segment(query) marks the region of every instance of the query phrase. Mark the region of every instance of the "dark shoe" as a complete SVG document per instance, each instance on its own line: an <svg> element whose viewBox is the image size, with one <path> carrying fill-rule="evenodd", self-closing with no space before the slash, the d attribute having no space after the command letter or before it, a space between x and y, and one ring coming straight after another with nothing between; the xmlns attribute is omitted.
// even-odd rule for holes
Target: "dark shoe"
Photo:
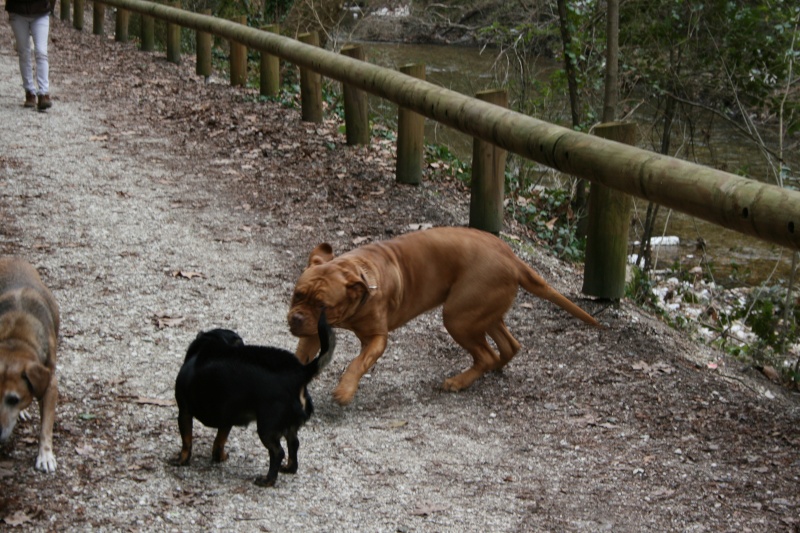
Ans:
<svg viewBox="0 0 800 533"><path fill-rule="evenodd" d="M52 103L49 94L38 95L37 109L41 111L41 110L45 110L51 107Z"/></svg>
<svg viewBox="0 0 800 533"><path fill-rule="evenodd" d="M25 97L24 108L32 108L36 106L36 96L34 93L28 92L26 90Z"/></svg>

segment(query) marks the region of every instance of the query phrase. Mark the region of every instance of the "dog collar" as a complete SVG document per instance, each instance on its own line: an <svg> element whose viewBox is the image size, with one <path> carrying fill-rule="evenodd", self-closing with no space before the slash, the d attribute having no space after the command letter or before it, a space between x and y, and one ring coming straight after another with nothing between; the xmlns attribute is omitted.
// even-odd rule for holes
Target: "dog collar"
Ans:
<svg viewBox="0 0 800 533"><path fill-rule="evenodd" d="M363 293L361 300L361 306L366 302L372 291L374 291L377 289L377 285L375 281L370 282L368 275L369 271L360 266L359 268L360 272L360 277L367 287L368 290Z"/></svg>
<svg viewBox="0 0 800 533"><path fill-rule="evenodd" d="M363 264L359 264L360 277L364 281L367 286L368 290L372 291L378 289L377 281L374 279L369 279L373 276L369 269L365 268Z"/></svg>

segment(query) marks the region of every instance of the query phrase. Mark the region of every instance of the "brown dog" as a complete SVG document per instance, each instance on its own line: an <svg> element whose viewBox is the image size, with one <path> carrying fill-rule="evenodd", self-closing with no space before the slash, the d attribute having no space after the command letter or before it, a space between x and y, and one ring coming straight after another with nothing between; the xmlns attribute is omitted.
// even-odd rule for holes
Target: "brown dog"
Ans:
<svg viewBox="0 0 800 533"><path fill-rule="evenodd" d="M530 267L516 256L502 240L486 232L468 228L452 227L413 232L391 240L370 244L334 258L330 244L321 244L312 251L307 267L296 283L288 318L291 333L300 338L296 354L301 361L309 362L319 349L316 327L320 311L324 307L331 326L352 330L361 342L361 352L349 365L334 392L334 399L343 406L353 399L360 379L383 353L387 345L388 333L424 312L443 304L444 325L454 340L473 356L473 367L444 381L443 388L452 392L464 389L486 372L503 368L518 351L520 345L504 324L503 318L515 299L519 286L539 297L552 302L589 324L599 325L594 318L552 288ZM500 354L495 352L487 341L487 334L494 342Z"/></svg>
<svg viewBox="0 0 800 533"><path fill-rule="evenodd" d="M34 267L19 258L0 258L0 402L0 443L9 438L22 411L30 405L34 397L39 401L41 417L38 455L35 468L47 472L54 472L57 464L53 451L52 436L58 391L55 370L59 313L55 299L43 283Z"/></svg>

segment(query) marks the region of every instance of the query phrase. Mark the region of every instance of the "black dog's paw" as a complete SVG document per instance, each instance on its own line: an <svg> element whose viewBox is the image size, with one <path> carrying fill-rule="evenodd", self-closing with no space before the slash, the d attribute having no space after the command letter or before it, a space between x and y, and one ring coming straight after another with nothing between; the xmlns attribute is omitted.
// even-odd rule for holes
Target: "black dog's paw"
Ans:
<svg viewBox="0 0 800 533"><path fill-rule="evenodd" d="M188 466L191 460L191 456L181 452L180 454L168 460L168 464L172 466Z"/></svg>
<svg viewBox="0 0 800 533"><path fill-rule="evenodd" d="M212 462L219 463L226 462L228 458L228 453L223 450L212 450Z"/></svg>
<svg viewBox="0 0 800 533"><path fill-rule="evenodd" d="M283 465L281 465L280 470L280 472L290 474L295 474L298 470L298 464L295 462L287 463Z"/></svg>
<svg viewBox="0 0 800 533"><path fill-rule="evenodd" d="M277 476L272 478L264 476L260 476L255 479L255 485L262 487L274 487L277 480Z"/></svg>

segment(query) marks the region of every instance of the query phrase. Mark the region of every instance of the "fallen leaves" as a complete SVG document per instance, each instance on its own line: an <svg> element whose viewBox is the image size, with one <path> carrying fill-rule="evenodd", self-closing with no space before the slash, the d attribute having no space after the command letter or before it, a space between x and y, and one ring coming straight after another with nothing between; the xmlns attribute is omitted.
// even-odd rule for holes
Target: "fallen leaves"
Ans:
<svg viewBox="0 0 800 533"><path fill-rule="evenodd" d="M397 429L408 425L408 420L401 420L393 420L384 425L376 426L371 426L371 428L376 429Z"/></svg>
<svg viewBox="0 0 800 533"><path fill-rule="evenodd" d="M12 527L23 526L29 522L41 517L44 511L40 508L30 508L23 510L18 510L8 515L2 519L2 522Z"/></svg>
<svg viewBox="0 0 800 533"><path fill-rule="evenodd" d="M177 278L182 278L190 280L196 278L205 278L206 276L201 272L178 270L176 270L171 273L172 277Z"/></svg>
<svg viewBox="0 0 800 533"><path fill-rule="evenodd" d="M78 456L85 457L92 457L96 454L94 449L91 445L87 444L86 445L75 447L75 451Z"/></svg>
<svg viewBox="0 0 800 533"><path fill-rule="evenodd" d="M601 418L596 415L592 414L586 414L584 415L570 420L571 423L580 426L589 426L600 427L606 429L614 429L618 426L609 420L601 421Z"/></svg>
<svg viewBox="0 0 800 533"><path fill-rule="evenodd" d="M11 468L12 464L10 461L0 462L0 480L1 480L7 477L11 477L14 473Z"/></svg>
<svg viewBox="0 0 800 533"><path fill-rule="evenodd" d="M767 365L766 366L760 367L760 371L770 380L777 383L781 382L780 374L776 370L774 367Z"/></svg>
<svg viewBox="0 0 800 533"><path fill-rule="evenodd" d="M163 311L155 312L152 319L152 321L158 329L163 329L169 327L173 327L179 325L185 321L185 317L180 315L172 315Z"/></svg>
<svg viewBox="0 0 800 533"><path fill-rule="evenodd" d="M407 226L407 230L410 231L418 231L423 230L430 229L434 226L433 225L429 223L412 223Z"/></svg>
<svg viewBox="0 0 800 533"><path fill-rule="evenodd" d="M21 526L33 520L33 516L24 511L17 511L7 516L3 520L4 523L10 526L14 527Z"/></svg>
<svg viewBox="0 0 800 533"><path fill-rule="evenodd" d="M412 515L417 516L428 516L432 514L437 512L441 512L447 510L449 506L432 502L418 502L411 512Z"/></svg>
<svg viewBox="0 0 800 533"><path fill-rule="evenodd" d="M652 365L640 360L632 365L633 370L641 371L651 377L661 374L671 374L675 372L675 368L668 364L659 361L652 364Z"/></svg>
<svg viewBox="0 0 800 533"><path fill-rule="evenodd" d="M154 398L139 396L134 397L128 397L134 403L145 405L163 406L167 407L175 405L175 401L172 399L166 399Z"/></svg>

